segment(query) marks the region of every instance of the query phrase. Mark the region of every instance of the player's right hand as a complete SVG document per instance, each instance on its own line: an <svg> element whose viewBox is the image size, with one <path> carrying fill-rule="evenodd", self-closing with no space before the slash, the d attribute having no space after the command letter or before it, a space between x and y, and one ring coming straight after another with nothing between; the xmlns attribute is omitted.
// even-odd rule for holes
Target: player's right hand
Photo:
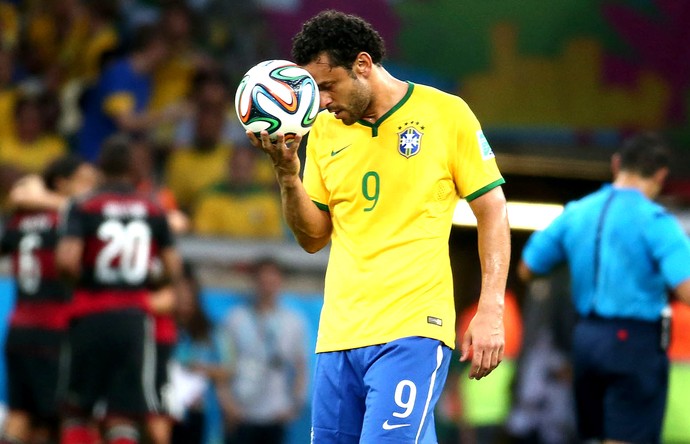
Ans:
<svg viewBox="0 0 690 444"><path fill-rule="evenodd" d="M259 139L251 131L247 131L247 135L253 146L260 149L270 156L273 163L275 172L279 178L283 176L298 176L300 171L300 161L297 152L303 137L298 135L288 141L282 133L277 133L276 138L273 142L266 131L262 131Z"/></svg>

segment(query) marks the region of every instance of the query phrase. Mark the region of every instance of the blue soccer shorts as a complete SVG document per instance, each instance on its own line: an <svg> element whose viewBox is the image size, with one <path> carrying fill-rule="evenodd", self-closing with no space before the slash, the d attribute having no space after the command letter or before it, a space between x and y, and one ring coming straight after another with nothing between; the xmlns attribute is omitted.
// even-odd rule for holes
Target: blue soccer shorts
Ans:
<svg viewBox="0 0 690 444"><path fill-rule="evenodd" d="M434 408L441 394L447 376L452 350L438 340L419 337L407 337L384 344L342 351L322 353L317 354L314 378L314 386L312 410L312 444L433 444L437 442L434 421Z"/></svg>

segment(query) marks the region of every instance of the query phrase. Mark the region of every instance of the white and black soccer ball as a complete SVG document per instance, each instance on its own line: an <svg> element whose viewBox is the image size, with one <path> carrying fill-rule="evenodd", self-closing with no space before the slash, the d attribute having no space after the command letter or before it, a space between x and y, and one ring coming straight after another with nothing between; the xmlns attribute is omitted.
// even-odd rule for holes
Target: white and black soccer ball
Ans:
<svg viewBox="0 0 690 444"><path fill-rule="evenodd" d="M283 133L287 140L308 133L319 111L319 93L315 80L307 71L292 62L284 60L271 60L258 63L246 73L240 83L235 96L235 107L238 118L245 129L251 131L257 135L265 129L274 140L278 133Z"/></svg>

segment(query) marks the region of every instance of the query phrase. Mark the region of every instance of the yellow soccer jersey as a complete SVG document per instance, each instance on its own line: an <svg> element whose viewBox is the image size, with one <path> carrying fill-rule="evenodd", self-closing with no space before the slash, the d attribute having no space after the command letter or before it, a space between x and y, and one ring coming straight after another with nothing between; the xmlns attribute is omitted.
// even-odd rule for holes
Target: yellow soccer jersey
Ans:
<svg viewBox="0 0 690 444"><path fill-rule="evenodd" d="M403 337L418 336L438 339L454 348L455 334L455 313L448 241L455 207L460 197L471 200L504 183L491 150L473 113L462 99L426 86L410 84L408 92L401 102L374 124L362 121L347 126L325 111L319 115L309 135L304 176L305 187L312 200L321 208L330 212L333 223L332 243L325 283L325 294L317 342L317 352L342 350L384 343Z"/></svg>

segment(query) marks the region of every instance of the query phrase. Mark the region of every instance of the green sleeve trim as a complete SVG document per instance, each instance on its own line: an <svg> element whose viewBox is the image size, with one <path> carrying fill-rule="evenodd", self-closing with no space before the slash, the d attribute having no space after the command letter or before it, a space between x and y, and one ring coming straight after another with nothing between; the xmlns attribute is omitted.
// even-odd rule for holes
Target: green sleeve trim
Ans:
<svg viewBox="0 0 690 444"><path fill-rule="evenodd" d="M313 203L321 210L326 212L330 212L328 205L323 204L319 202L312 200Z"/></svg>
<svg viewBox="0 0 690 444"><path fill-rule="evenodd" d="M481 196L491 190L505 183L505 179L501 177L501 178L487 185L465 197L465 201L469 202Z"/></svg>

